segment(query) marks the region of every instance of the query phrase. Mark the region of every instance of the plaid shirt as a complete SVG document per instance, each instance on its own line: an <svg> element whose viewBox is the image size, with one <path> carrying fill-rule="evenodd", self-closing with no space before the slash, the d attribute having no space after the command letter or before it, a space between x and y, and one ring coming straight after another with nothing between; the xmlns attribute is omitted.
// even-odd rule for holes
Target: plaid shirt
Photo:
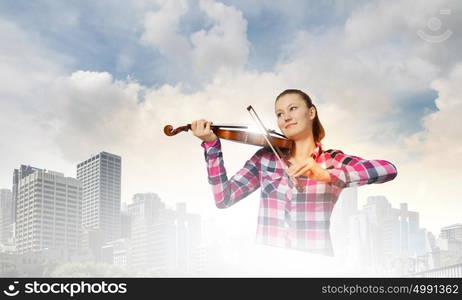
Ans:
<svg viewBox="0 0 462 300"><path fill-rule="evenodd" d="M323 150L321 143L317 143L316 147L311 155L317 164L329 172L331 179L330 183L312 180L304 176L297 177L299 181L305 188L305 192L298 192L275 155L268 147L259 149L234 176L229 179L225 170L220 139L210 142L202 142L208 174L208 181L211 185L215 199L215 203L218 208L228 208L261 187L259 214L257 228L256 243L296 249L332 256L333 250L329 231L331 214L335 204L343 188L390 181L396 177L397 171L393 164L384 160L366 160L357 156L347 155L339 150Z"/></svg>

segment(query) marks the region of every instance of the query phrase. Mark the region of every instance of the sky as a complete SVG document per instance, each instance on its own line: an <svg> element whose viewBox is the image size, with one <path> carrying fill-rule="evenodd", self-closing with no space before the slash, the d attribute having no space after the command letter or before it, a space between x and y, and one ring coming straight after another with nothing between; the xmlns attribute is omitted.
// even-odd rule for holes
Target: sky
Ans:
<svg viewBox="0 0 462 300"><path fill-rule="evenodd" d="M225 211L216 209L208 181L201 142L189 132L170 137L163 135L164 125L182 126L202 118L221 124L248 124L253 122L245 108L252 104L268 128L277 129L274 112L274 99L282 91L289 88L301 89L311 95L327 133L322 146L367 159L385 159L397 165L398 177L390 182L359 187L360 208L368 196L385 195L394 208L406 202L411 210L420 212L420 225L438 234L441 227L461 222L462 198L458 186L461 180L462 131L459 119L462 112L461 2L456 0L408 1L216 1L212 0L170 1L35 1L0 1L0 133L0 188L11 188L13 169L25 164L61 172L70 177L76 177L76 165L96 153L106 151L122 156L122 201L129 203L134 193L155 192L169 205L184 201L189 211L212 217L230 225L239 221L242 226L232 226L231 231L255 233L258 205L258 192ZM223 153L228 176L233 175L258 148L223 141Z"/></svg>

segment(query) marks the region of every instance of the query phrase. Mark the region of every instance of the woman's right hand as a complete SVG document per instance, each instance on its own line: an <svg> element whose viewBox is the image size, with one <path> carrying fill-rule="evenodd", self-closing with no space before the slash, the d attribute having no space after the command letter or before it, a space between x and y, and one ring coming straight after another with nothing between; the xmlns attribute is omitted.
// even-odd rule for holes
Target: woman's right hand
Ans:
<svg viewBox="0 0 462 300"><path fill-rule="evenodd" d="M217 140L218 138L214 132L212 131L210 127L212 123L211 121L207 121L204 119L200 119L202 120L197 120L192 122L191 124L191 128L193 135L206 142Z"/></svg>

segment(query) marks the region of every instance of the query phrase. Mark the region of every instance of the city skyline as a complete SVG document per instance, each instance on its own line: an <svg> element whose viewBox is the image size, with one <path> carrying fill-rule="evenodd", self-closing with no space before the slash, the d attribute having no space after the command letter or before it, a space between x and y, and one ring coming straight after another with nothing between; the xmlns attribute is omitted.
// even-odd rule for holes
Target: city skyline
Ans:
<svg viewBox="0 0 462 300"><path fill-rule="evenodd" d="M462 2L452 0L425 1L416 10L414 1L408 0L390 3L384 0L372 2L316 1L299 2L206 0L121 2L84 0L77 3L46 2L42 5L31 6L28 0L0 2L0 36L6 46L1 49L0 123L0 187L11 188L11 171L23 163L55 170L74 177L75 165L101 150L125 157L120 199L122 203L129 202L134 193L155 191L172 206L186 199L191 210L204 216L216 216L231 224L236 219L243 219L241 232L254 226L257 216L258 191L231 209L217 212L209 185L200 141L189 132L168 138L163 132L164 125L182 126L202 117L217 124L248 124L252 121L245 108L251 104L261 117L266 127L278 130L274 112L274 97L287 88L299 88L311 95L327 133L322 146L367 159L385 159L397 167L398 175L393 181L378 185L367 185L358 190L360 205L370 196L385 195L393 204L406 203L421 214L421 222L433 232L449 224L458 224L462 201L458 187L462 162L453 158L461 155L462 131L457 126L462 107L459 97L462 77L461 28ZM230 142L223 142L223 153L228 174L233 175L258 148Z"/></svg>
<svg viewBox="0 0 462 300"><path fill-rule="evenodd" d="M186 272L190 270L203 270L204 255L198 250L201 243L202 229L200 217L186 211L186 203L178 203L175 211L167 208L156 194L135 194L130 204L123 211L120 205L120 193L121 157L107 152L101 152L76 165L78 178L66 177L60 172L23 165L13 171L13 186L15 198L10 189L0 189L0 207L1 243L0 262L2 274L16 274L20 276L42 276L46 274L59 274L61 265L65 268L66 263L107 263L114 266L129 267L133 275L147 268L159 272ZM47 261L54 266L55 271L49 267L43 268ZM163 255L170 255L170 259L164 262ZM155 208L149 200L157 201ZM16 217L12 218L12 211Z"/></svg>
<svg viewBox="0 0 462 300"><path fill-rule="evenodd" d="M364 205L362 211L358 206L358 188L351 188L344 191L343 196L339 201L337 205L337 209L333 215L333 224L334 230L338 230L340 228L346 228L350 227L349 223L351 223L351 217L357 216L361 215L363 210L364 210L368 207L369 203L375 203L375 201L379 201L381 208L382 206L380 215L385 213L384 207L389 206L388 210L393 211L397 211L391 213L400 221L400 215L405 214L410 216L405 218L406 221L409 217L409 220L405 222L412 222L407 225L403 228L410 228L411 232L418 232L415 230L424 230L421 234L425 234L425 227L419 224L419 212L414 212L408 211L407 207L407 203L400 203L400 209L391 208L392 204L388 202L387 197L383 196L368 197L367 202L368 204ZM35 181L43 176L48 176L44 182L50 184L54 182L57 185L56 190L60 190L63 186L67 186L62 184L63 182L68 183L70 179L80 183L73 183L74 186L73 189L77 188L81 188L82 183L78 180L74 178L68 177L64 177L64 174L56 171L51 171L45 168L41 169L41 168L32 167L27 165L21 165L21 167L14 170L13 183L17 181L16 177L17 175L20 181L18 186L13 184L13 189L22 186L27 187L30 181L33 189L36 185ZM403 247L403 245L406 245L405 248L399 248L394 250L391 248L386 248L385 252L381 255L386 255L385 257L389 256L392 253L389 251L394 251L399 254L404 249L405 253L409 250L409 255L413 256L415 255L420 256L424 253L427 246L423 246L424 241L425 237L422 235L420 238L419 245L412 242L408 245L406 241L405 244L401 243L399 247ZM82 166L90 161L90 165L97 163L98 167L98 176L106 176L102 172L103 167L99 165L98 159L101 157L107 160L106 156L110 156L114 159L117 159L120 163L121 157L117 155L111 154L103 151L96 155L93 155L87 160L78 164L76 166L80 171L82 179L86 180L87 177L91 178L93 175L89 173L89 176L82 176ZM125 211L130 213L130 207L136 207L137 203L141 203L146 200L155 201L163 203L157 194L143 194L138 193L133 195L131 203L130 202L125 210L122 210L119 205L119 212ZM19 212L18 210L19 222L21 223L23 222L20 216L24 215L24 211L23 207L25 206L24 202L28 197L29 193L34 196L37 193L32 190L26 194L21 189L17 189L19 190L18 198L19 202ZM445 230L447 232L453 228L458 228L462 226L461 222L454 224L447 224L437 232L438 240L440 240L442 234L444 239L449 237L444 236L443 231ZM338 249L341 249L351 244L351 240L347 240L345 245L345 241L340 241L338 240L336 241ZM13 200L13 193L8 189L1 189L2 195L6 195L1 203L3 205L6 198L5 197L9 194ZM186 211L185 208L180 208L186 203L182 201L180 207L178 203L176 204L177 208L176 211L183 214ZM441 244L441 242L438 242L439 247L443 247L443 249L448 249L453 246L449 246L446 244ZM346 232L344 232L339 235L349 236L349 239L358 240L352 236ZM159 219L168 218L168 214L164 216L159 215L158 211L155 218ZM41 188L44 189L44 202L46 202L46 190L47 186L46 184ZM18 251L22 252L20 242L17 246ZM418 250L417 254L411 254L414 248ZM56 203L60 201L59 196L54 197L59 197L54 200ZM377 234L372 233L372 235L368 236L368 239L373 237ZM21 236L22 228L16 232ZM165 212L169 211L165 206L165 204L161 204L164 205L162 209L166 209ZM460 239L460 233L457 233L456 239ZM406 235L397 239L401 239L404 237L407 241L408 237ZM41 245L41 240L37 240L37 245ZM456 249L461 250L460 246L455 245ZM398 254L394 254L389 257L396 257ZM146 198L151 195L155 198ZM345 253L342 253L342 250L340 250L341 255L345 255ZM56 178L63 178L59 180L59 184ZM10 209L13 210L13 205L11 205ZM82 206L78 205L77 208L82 208ZM378 246L379 249L384 247L382 246ZM382 262L384 258L378 260ZM41 201L41 196L39 200L39 204ZM154 232L158 231L160 229L156 229ZM4 214L5 210L0 213ZM379 225L379 229L383 226ZM54 191L51 191L52 196ZM147 209L142 209L143 212ZM51 204L52 206L58 204ZM399 229L398 233L402 231ZM427 232L431 234L430 230ZM412 248L407 249L408 246ZM82 214L82 211L78 212ZM391 247L391 243L390 245L387 247ZM446 236L449 234L445 233ZM80 191L77 195L81 193ZM69 200L64 200L67 202ZM394 237L396 234L393 234ZM149 205L152 206L152 204ZM111 239L108 240L111 241Z"/></svg>
<svg viewBox="0 0 462 300"><path fill-rule="evenodd" d="M21 164L21 168L24 166L25 169L21 172L23 172L26 174L30 174L36 170L40 170L49 171L53 172L55 170L51 169L45 169L47 168L42 169L34 167L28 164ZM343 194L351 192L349 191L354 189L357 194L361 194L361 189L363 189L363 186L359 189L351 188L347 188L342 191L342 195ZM121 204L130 204L130 202L133 196L134 195L138 194L140 192L136 192L127 199L129 200L125 200L123 199L121 200ZM164 200L169 206L170 207L175 207L177 203L182 201L175 201L171 202L167 199L168 200ZM358 197L359 201L358 203L360 204L364 204L366 200L367 197L371 197L372 196L366 196L366 198L362 199L363 200L359 199L363 197ZM90 154L91 157L95 157L102 153L109 153L106 151L95 152L100 154ZM212 209L211 214L209 210L209 212L204 215L206 215L210 217L214 217L213 211ZM441 228L449 225L445 224L435 230L436 229L430 230L433 232L437 231ZM15 194L14 192L15 188L14 177L13 179L13 189L12 187L13 194L13 198ZM77 166L76 172L75 171L76 176L70 176L73 178L77 178L78 168ZM192 209L195 213L199 213L201 212L194 208ZM142 189L146 192L153 192L152 190L146 189ZM0 189L8 189L10 188L0 186ZM254 195L249 196L249 198L254 197L255 197L256 192ZM120 183L120 187L123 188L123 183ZM454 221L452 224L456 224L458 223L457 219L455 223ZM249 213L248 215L250 218L249 220L252 221ZM81 162L76 165L80 166ZM210 199L212 199L212 196L210 196ZM12 177L17 176L19 175L15 175ZM17 174L22 174L18 171L19 173ZM215 209L215 206L212 207ZM120 160L120 156L116 156L119 157ZM57 172L60 173L62 172ZM337 203L336 206L338 205Z"/></svg>

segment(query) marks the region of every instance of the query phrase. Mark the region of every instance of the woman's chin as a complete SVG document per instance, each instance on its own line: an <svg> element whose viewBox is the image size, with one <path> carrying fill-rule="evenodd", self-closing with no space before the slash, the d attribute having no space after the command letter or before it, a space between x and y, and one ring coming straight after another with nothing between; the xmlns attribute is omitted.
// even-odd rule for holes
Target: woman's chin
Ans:
<svg viewBox="0 0 462 300"><path fill-rule="evenodd" d="M294 141L299 140L306 138L306 135L302 132L291 132L284 135L289 139Z"/></svg>
<svg viewBox="0 0 462 300"><path fill-rule="evenodd" d="M291 129L290 127L284 132L283 130L282 133L289 139L294 140L302 138L303 134L303 131L297 130Z"/></svg>
<svg viewBox="0 0 462 300"><path fill-rule="evenodd" d="M293 139L294 135L293 133L284 133L285 136L289 139Z"/></svg>

